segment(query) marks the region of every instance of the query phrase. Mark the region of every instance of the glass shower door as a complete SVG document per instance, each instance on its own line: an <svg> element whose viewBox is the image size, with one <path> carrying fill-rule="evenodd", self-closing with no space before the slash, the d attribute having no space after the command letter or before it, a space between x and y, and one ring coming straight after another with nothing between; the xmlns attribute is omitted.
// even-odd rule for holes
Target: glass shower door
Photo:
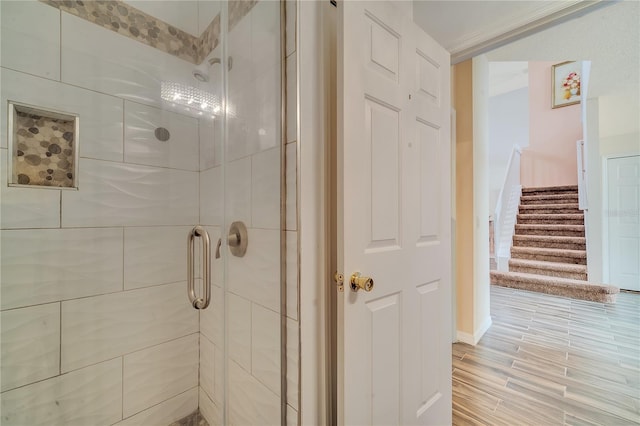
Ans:
<svg viewBox="0 0 640 426"><path fill-rule="evenodd" d="M251 424L272 425L281 423L281 402L283 369L281 365L281 316L283 309L281 294L281 162L282 146L281 123L281 3L274 1L230 2L224 5L228 7L227 64L226 84L227 94L224 157L224 175L225 233L231 234L226 250L225 281L228 356L225 362L228 388L228 424ZM233 254L233 233L229 233L229 227L235 223L243 223L247 229L247 249L244 255Z"/></svg>

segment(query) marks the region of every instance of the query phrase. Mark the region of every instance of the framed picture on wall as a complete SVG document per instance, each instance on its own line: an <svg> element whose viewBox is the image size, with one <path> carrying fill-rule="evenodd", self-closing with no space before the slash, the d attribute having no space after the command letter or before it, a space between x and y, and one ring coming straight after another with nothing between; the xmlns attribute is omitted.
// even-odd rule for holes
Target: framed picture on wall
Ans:
<svg viewBox="0 0 640 426"><path fill-rule="evenodd" d="M581 61L567 61L552 66L552 108L557 108L577 104L581 101Z"/></svg>

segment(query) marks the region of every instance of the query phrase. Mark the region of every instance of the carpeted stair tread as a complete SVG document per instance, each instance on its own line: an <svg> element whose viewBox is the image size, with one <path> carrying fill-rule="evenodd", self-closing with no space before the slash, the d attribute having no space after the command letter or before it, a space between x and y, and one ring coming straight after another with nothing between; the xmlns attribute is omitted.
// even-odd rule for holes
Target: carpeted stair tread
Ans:
<svg viewBox="0 0 640 426"><path fill-rule="evenodd" d="M587 270L586 265L572 264L553 262L539 261L523 259L510 259L509 265L518 265L543 269L548 269L561 270L569 272L582 272L586 273Z"/></svg>
<svg viewBox="0 0 640 426"><path fill-rule="evenodd" d="M568 194L553 194L531 195L522 195L520 200L522 205L549 204L572 204L578 202L578 194L566 193Z"/></svg>
<svg viewBox="0 0 640 426"><path fill-rule="evenodd" d="M536 235L579 236L584 236L585 228L584 230L584 225L561 224L515 224L515 235Z"/></svg>
<svg viewBox="0 0 640 426"><path fill-rule="evenodd" d="M566 224L584 224L584 218L583 213L575 214L522 214L518 213L517 216L517 224L545 223Z"/></svg>
<svg viewBox="0 0 640 426"><path fill-rule="evenodd" d="M555 249L548 248L530 247L512 247L512 253L515 251L520 253L537 254L550 254L561 256L579 258L586 258L586 250L577 250Z"/></svg>
<svg viewBox="0 0 640 426"><path fill-rule="evenodd" d="M525 195L537 194L562 193L577 193L578 189L577 185L570 185L566 186L560 186L538 187L526 187L522 188L522 194Z"/></svg>
<svg viewBox="0 0 640 426"><path fill-rule="evenodd" d="M558 249L586 250L586 240L584 237L568 236L540 235L514 235L513 240L513 246L524 247L534 247Z"/></svg>
<svg viewBox="0 0 640 426"><path fill-rule="evenodd" d="M518 214L518 218L535 219L547 219L551 218L556 219L583 219L583 213L576 213L574 214Z"/></svg>
<svg viewBox="0 0 640 426"><path fill-rule="evenodd" d="M513 288L544 293L593 301L608 303L614 303L619 290L617 287L604 284L598 284L590 283L585 281L516 272L509 272L491 271L490 276L492 284Z"/></svg>
<svg viewBox="0 0 640 426"><path fill-rule="evenodd" d="M579 209L579 205L576 203L566 203L562 204L543 204L519 205L519 213L522 214L579 214L583 213Z"/></svg>
<svg viewBox="0 0 640 426"><path fill-rule="evenodd" d="M543 261L560 262L576 264L586 264L586 250L578 250L556 249L532 247L520 247L514 246L511 250L511 257L513 258L534 260Z"/></svg>
<svg viewBox="0 0 640 426"><path fill-rule="evenodd" d="M587 265L554 262L512 258L509 261L509 271L549 276L554 277L567 278L585 281L587 280Z"/></svg>

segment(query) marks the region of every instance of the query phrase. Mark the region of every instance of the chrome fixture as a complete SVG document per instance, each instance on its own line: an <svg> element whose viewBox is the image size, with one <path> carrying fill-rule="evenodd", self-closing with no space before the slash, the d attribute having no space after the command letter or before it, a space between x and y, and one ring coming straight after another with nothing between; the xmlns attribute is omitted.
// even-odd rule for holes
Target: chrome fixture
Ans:
<svg viewBox="0 0 640 426"><path fill-rule="evenodd" d="M248 238L247 229L244 223L240 221L236 221L231 224L229 231L228 238L228 242L229 248L232 254L237 257L243 257L246 253L248 242Z"/></svg>
<svg viewBox="0 0 640 426"><path fill-rule="evenodd" d="M187 268L187 287L189 300L193 307L198 310L207 308L210 302L211 296L211 278L210 274L211 268L210 245L210 240L208 232L201 226L197 225L188 233ZM197 296L195 290L194 267L195 269L194 258L194 241L196 237L202 237L202 250L203 254L202 265L202 274L203 286L202 297Z"/></svg>
<svg viewBox="0 0 640 426"><path fill-rule="evenodd" d="M170 134L169 130L163 127L159 127L155 129L154 134L157 140L164 142L168 141L170 138Z"/></svg>
<svg viewBox="0 0 640 426"><path fill-rule="evenodd" d="M210 68L215 64L221 64L221 58L213 57L204 62L193 71L192 74L197 81L204 82L208 82L210 78ZM209 66L204 65L205 63Z"/></svg>
<svg viewBox="0 0 640 426"><path fill-rule="evenodd" d="M193 77L197 80L201 82L208 82L209 80L209 76L205 73L200 70L197 69L192 72Z"/></svg>

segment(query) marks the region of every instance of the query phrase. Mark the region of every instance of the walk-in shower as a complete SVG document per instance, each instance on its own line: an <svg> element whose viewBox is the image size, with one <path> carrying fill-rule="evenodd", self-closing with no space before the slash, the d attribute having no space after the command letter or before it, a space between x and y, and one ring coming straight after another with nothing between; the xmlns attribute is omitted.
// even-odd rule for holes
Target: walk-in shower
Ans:
<svg viewBox="0 0 640 426"><path fill-rule="evenodd" d="M0 234L1 425L96 425L249 424L281 424L286 406L285 308L283 218L283 73L284 7L279 1L39 1L1 2ZM10 107L17 118L8 122Z"/></svg>

